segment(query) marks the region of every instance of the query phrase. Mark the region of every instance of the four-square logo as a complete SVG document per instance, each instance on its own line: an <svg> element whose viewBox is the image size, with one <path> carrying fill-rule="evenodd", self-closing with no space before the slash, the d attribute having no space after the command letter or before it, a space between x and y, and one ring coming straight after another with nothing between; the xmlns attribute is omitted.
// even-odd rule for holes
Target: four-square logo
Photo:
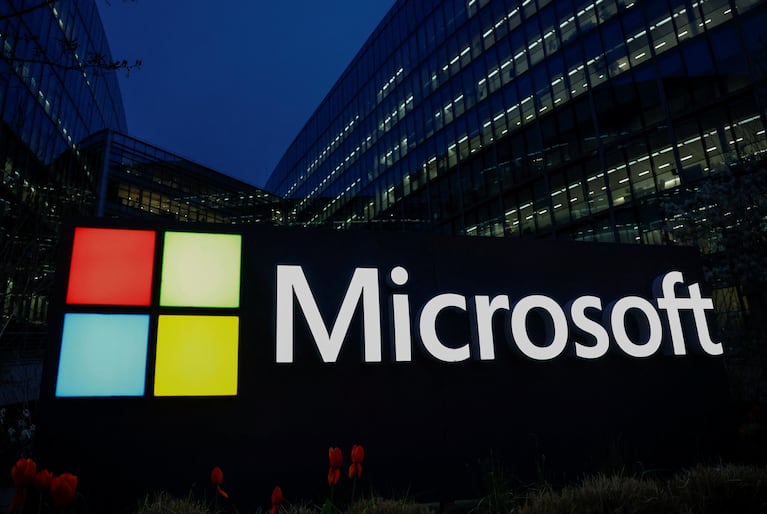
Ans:
<svg viewBox="0 0 767 514"><path fill-rule="evenodd" d="M75 231L68 279L56 392L59 397L126 396L232 396L237 394L241 253L241 235L225 234L77 227ZM159 285L155 275L159 271Z"/></svg>

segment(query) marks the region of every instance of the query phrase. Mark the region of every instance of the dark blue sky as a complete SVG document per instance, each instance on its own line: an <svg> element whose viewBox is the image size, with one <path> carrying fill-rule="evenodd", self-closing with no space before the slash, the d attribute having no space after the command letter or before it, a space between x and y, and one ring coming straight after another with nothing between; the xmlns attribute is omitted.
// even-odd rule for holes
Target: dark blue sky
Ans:
<svg viewBox="0 0 767 514"><path fill-rule="evenodd" d="M391 6L395 0L299 0L285 1L141 0L134 2L97 0L114 58L143 61L143 67L127 76L119 74L130 134L205 165L261 187L287 147Z"/></svg>

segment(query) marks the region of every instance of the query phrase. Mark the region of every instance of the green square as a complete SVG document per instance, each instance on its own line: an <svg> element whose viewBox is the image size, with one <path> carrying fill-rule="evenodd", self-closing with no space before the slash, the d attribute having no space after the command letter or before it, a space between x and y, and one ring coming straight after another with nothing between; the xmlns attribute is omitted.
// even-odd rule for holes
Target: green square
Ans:
<svg viewBox="0 0 767 514"><path fill-rule="evenodd" d="M160 293L160 305L176 307L210 307L239 308L241 256L241 235L176 232L165 232Z"/></svg>

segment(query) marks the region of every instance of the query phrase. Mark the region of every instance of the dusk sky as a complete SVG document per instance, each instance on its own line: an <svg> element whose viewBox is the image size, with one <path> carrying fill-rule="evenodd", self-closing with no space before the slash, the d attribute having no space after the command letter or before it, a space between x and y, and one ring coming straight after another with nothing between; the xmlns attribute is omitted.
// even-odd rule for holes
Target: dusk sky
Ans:
<svg viewBox="0 0 767 514"><path fill-rule="evenodd" d="M393 4L395 0L296 0L288 2L256 1L214 2L210 0L120 1L97 0L114 59L143 60L143 66L126 77L124 71L118 74L131 135L252 184L262 186L284 152L362 45Z"/></svg>

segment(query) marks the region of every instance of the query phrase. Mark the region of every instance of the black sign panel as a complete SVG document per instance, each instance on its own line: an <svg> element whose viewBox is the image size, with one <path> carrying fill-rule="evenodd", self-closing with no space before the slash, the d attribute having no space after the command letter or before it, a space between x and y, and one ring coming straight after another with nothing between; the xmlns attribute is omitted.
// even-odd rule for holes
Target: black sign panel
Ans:
<svg viewBox="0 0 767 514"><path fill-rule="evenodd" d="M149 489L187 490L193 483L205 482L212 466L222 466L228 491L242 505L266 503L272 487L279 483L288 498L321 496L327 487L327 447L340 445L348 461L352 443L366 446L363 480L381 493L405 491L422 500L481 496L481 474L492 459L521 481L545 475L549 480L639 462L649 466L677 466L719 453L726 430L726 384L718 345L709 324L712 313L695 250L684 248L444 237L427 234L370 233L252 227L89 223L65 230L59 278L58 307L51 317L51 343L45 371L40 461L46 466L80 473L82 486L109 504L106 485L118 483L138 492ZM138 274L116 290L132 292L127 301L99 290L113 279L94 280L100 269L110 277ZM137 236L131 248L148 247L113 267L108 259L125 254L120 237ZM117 320L112 336L78 328ZM201 292L212 284L224 284L232 294ZM238 245L207 235L233 235ZM91 264L88 255L112 247ZM122 352L133 343L139 352ZM91 352L102 352L93 365Z"/></svg>

